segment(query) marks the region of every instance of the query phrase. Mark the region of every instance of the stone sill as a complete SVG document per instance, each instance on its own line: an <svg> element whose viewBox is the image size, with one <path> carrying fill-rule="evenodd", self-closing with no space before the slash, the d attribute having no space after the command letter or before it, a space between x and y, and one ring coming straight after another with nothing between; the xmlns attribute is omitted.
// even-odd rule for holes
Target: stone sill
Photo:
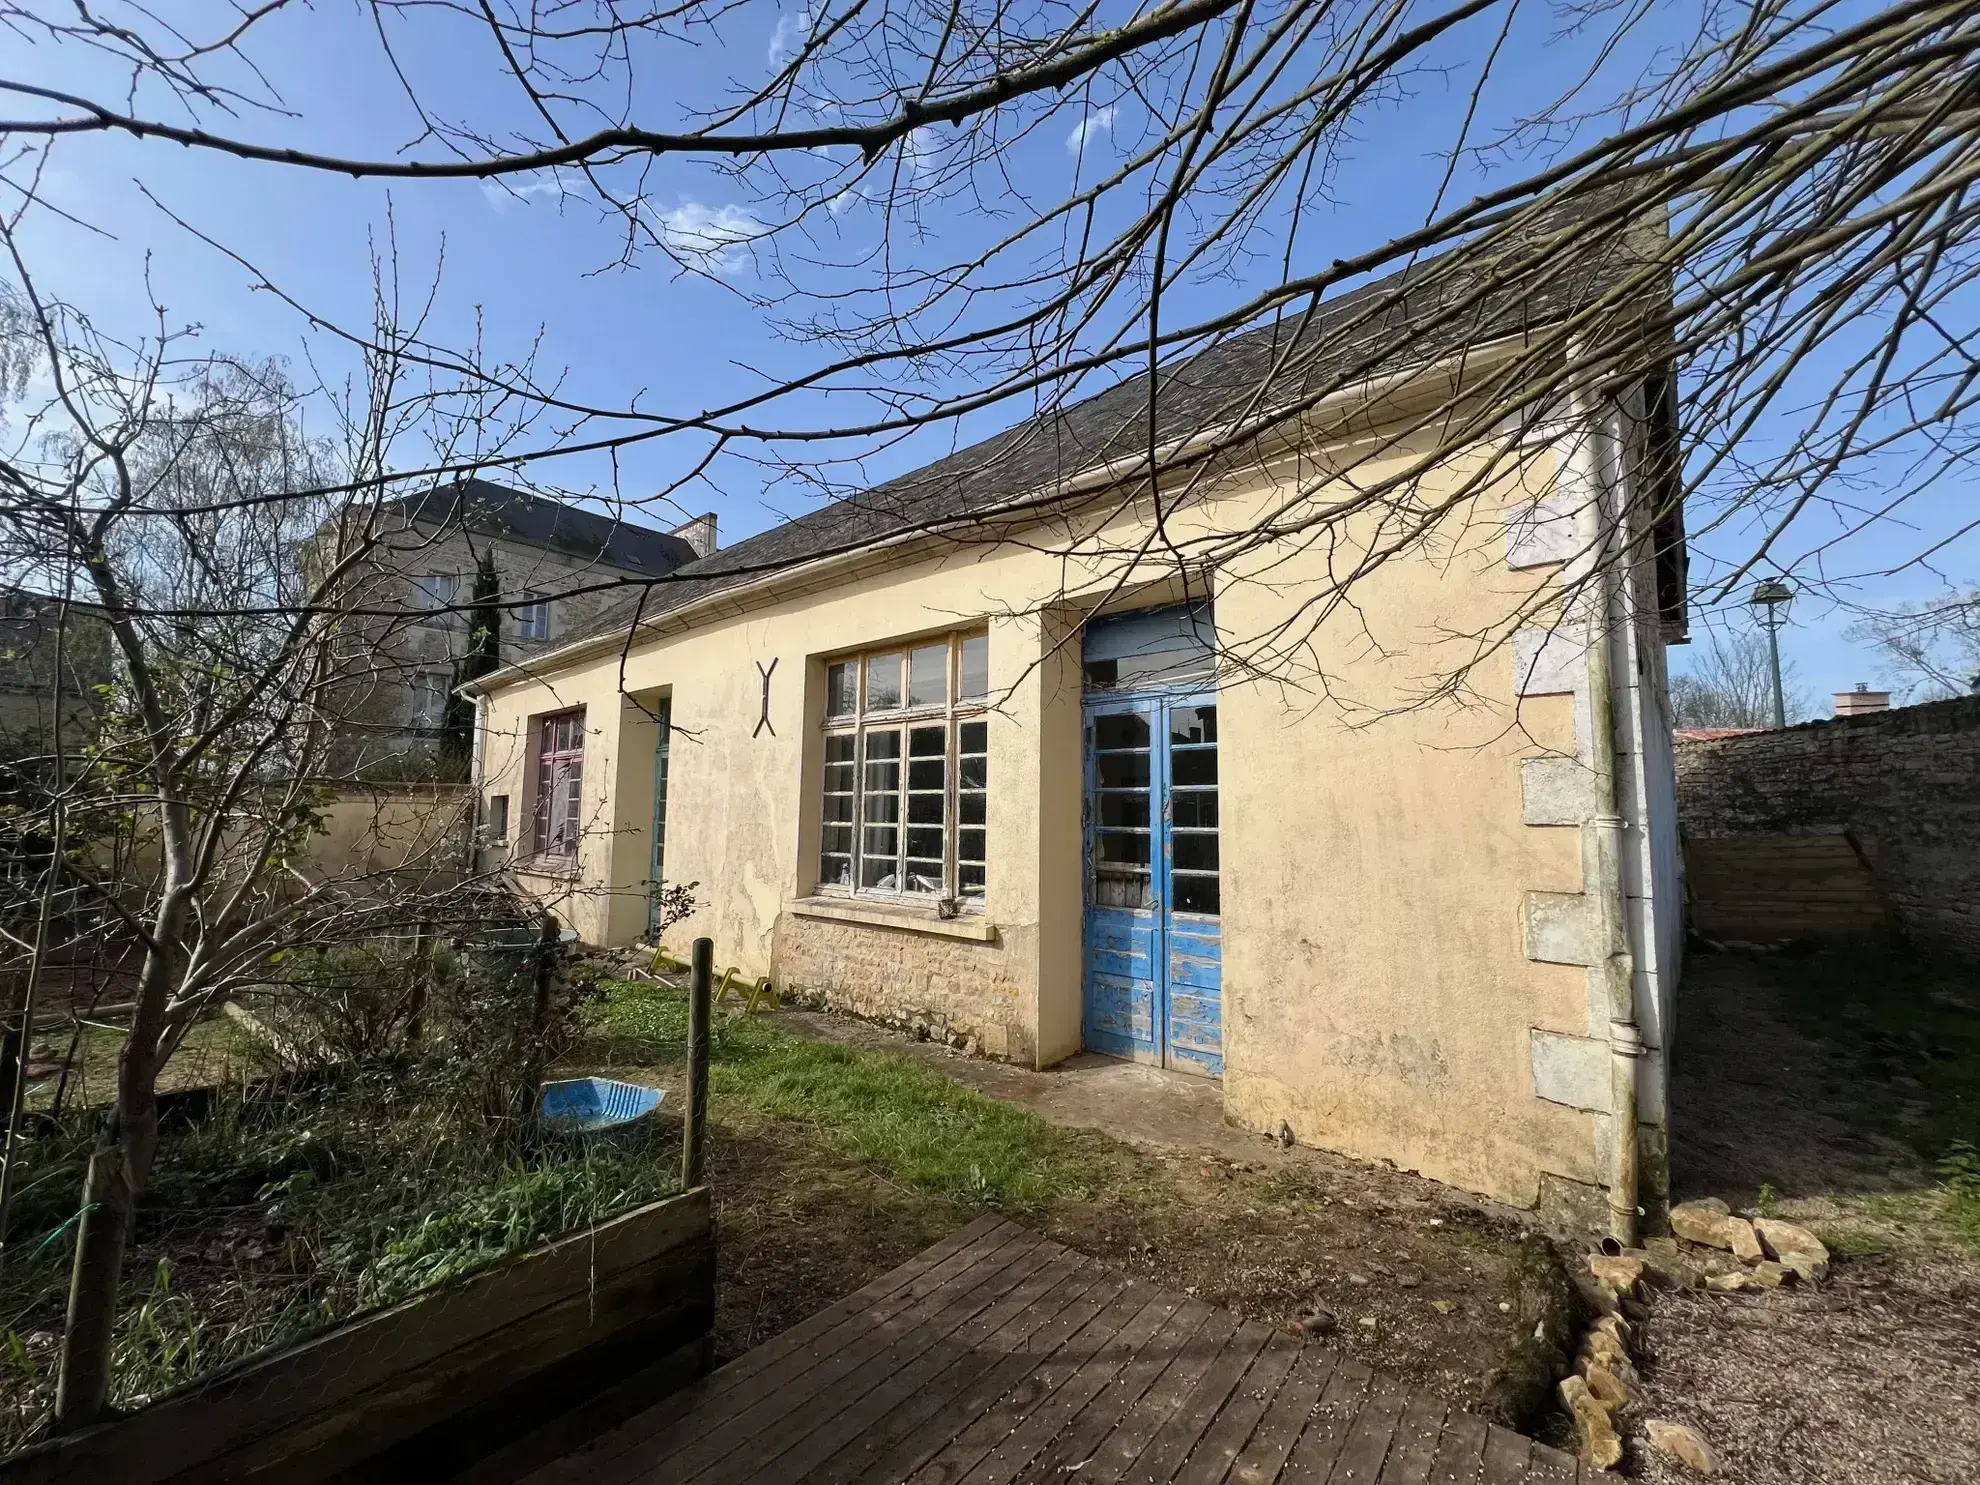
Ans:
<svg viewBox="0 0 1980 1485"><path fill-rule="evenodd" d="M999 929L979 914L967 914L953 918L942 918L931 908L879 903L851 898L812 897L791 901L788 909L798 917L880 927L984 943L996 943Z"/></svg>

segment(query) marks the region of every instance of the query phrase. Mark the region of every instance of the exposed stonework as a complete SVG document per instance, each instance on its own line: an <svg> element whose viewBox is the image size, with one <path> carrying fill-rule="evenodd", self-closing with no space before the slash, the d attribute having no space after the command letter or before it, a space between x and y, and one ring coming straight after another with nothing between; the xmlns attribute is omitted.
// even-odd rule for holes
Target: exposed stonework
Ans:
<svg viewBox="0 0 1980 1485"><path fill-rule="evenodd" d="M1980 953L1980 695L1717 740L1681 743L1677 750L1680 817L1687 841L1826 836L1853 836L1897 919L1915 935Z"/></svg>
<svg viewBox="0 0 1980 1485"><path fill-rule="evenodd" d="M1028 1004L1027 967L1032 960L1031 929L1002 929L995 943L972 942L896 928L824 920L785 913L779 922L772 976L782 993L962 1046L973 1038L981 1054L1030 1066L1035 1059Z"/></svg>

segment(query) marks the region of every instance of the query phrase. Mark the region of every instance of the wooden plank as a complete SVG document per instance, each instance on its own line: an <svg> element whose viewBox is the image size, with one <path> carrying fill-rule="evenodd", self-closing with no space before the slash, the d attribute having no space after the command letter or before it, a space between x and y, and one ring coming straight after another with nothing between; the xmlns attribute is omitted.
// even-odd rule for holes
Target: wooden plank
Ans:
<svg viewBox="0 0 1980 1485"><path fill-rule="evenodd" d="M549 1312L546 1323L561 1334L568 1330L565 1302L624 1280L637 1290L643 1275L684 1244L706 1243L710 1227L708 1194L704 1187L640 1209L500 1263L467 1278L269 1355L256 1356L197 1379L128 1416L41 1445L8 1460L8 1478L33 1485L112 1480L144 1483L191 1471L263 1440L280 1450L283 1436L300 1429L310 1443L327 1443L333 1434L360 1431L364 1447L387 1448L517 1380L514 1373L482 1372L465 1363L486 1349L490 1338ZM452 1392L420 1391L395 1412L379 1400L403 1379L418 1383L445 1363L457 1378Z"/></svg>
<svg viewBox="0 0 1980 1485"><path fill-rule="evenodd" d="M947 1279L916 1297L916 1285L896 1298L903 1301L893 1313L866 1328L813 1366L802 1351L787 1358L791 1373L772 1367L695 1412L673 1429L664 1431L642 1450L647 1460L640 1477L657 1481L719 1476L715 1465L735 1451L766 1433L783 1444L796 1439L807 1422L814 1426L844 1405L843 1380L851 1377L856 1396L879 1379L871 1375L872 1363L903 1337L922 1335L923 1348L992 1302L1009 1287L997 1288L994 1281L1008 1275L1014 1260L1037 1250L1043 1242L1024 1234L1015 1242L971 1247L956 1256Z"/></svg>
<svg viewBox="0 0 1980 1485"><path fill-rule="evenodd" d="M1526 1478L1532 1449L1531 1441L1523 1436L1495 1425L1488 1425L1479 1478L1480 1485L1522 1485Z"/></svg>
<svg viewBox="0 0 1980 1485"><path fill-rule="evenodd" d="M831 1432L842 1436L838 1447L806 1476L808 1485L826 1485L851 1479L906 1442L926 1441L925 1421L952 1405L958 1396L1020 1346L1025 1338L1048 1322L1058 1310L1097 1281L1100 1267L1062 1248L1054 1253L1050 1264L956 1334L959 1354L947 1364L931 1370L918 1368L897 1372L831 1424Z"/></svg>
<svg viewBox="0 0 1980 1485"><path fill-rule="evenodd" d="M1173 1479L1273 1335L1271 1328L1257 1321L1243 1321L1228 1344L1130 1466L1130 1476L1166 1482Z"/></svg>
<svg viewBox="0 0 1980 1485"><path fill-rule="evenodd" d="M1447 1420L1429 1471L1430 1485L1477 1485L1481 1469L1487 1429L1485 1420L1475 1414L1453 1411Z"/></svg>
<svg viewBox="0 0 1980 1485"><path fill-rule="evenodd" d="M1220 1357L1239 1326L1236 1317L1225 1310L1214 1310L1171 1360L1170 1364L1097 1445L1078 1476L1079 1485L1113 1485L1122 1480L1155 1432L1165 1424L1200 1377Z"/></svg>
<svg viewBox="0 0 1980 1485"><path fill-rule="evenodd" d="M1280 1332L1272 1332L1250 1368L1239 1381L1176 1477L1182 1485L1222 1485L1259 1423L1278 1398L1282 1386L1300 1358L1300 1343Z"/></svg>
<svg viewBox="0 0 1980 1485"><path fill-rule="evenodd" d="M1429 1473L1448 1410L1443 1401L1421 1392L1409 1396L1379 1478L1381 1485L1427 1485Z"/></svg>
<svg viewBox="0 0 1980 1485"><path fill-rule="evenodd" d="M1576 1456L1538 1442L1533 1442L1527 1478L1531 1485L1576 1485L1580 1463Z"/></svg>
<svg viewBox="0 0 1980 1485"><path fill-rule="evenodd" d="M1322 1347L1307 1346L1280 1394L1233 1465L1229 1478L1233 1485L1274 1485L1315 1409L1339 1360L1338 1354Z"/></svg>
<svg viewBox="0 0 1980 1485"><path fill-rule="evenodd" d="M1140 1347L1139 1353L1072 1420L1066 1428L1028 1466L1022 1478L1060 1484L1066 1475L1083 1470L1100 1443L1139 1400L1214 1312L1210 1306L1192 1299L1179 1303L1166 1323Z"/></svg>
<svg viewBox="0 0 1980 1485"><path fill-rule="evenodd" d="M1378 1479L1409 1399L1400 1384L1385 1375L1375 1374L1371 1379L1367 1396L1355 1419L1329 1480L1329 1485L1370 1485Z"/></svg>
<svg viewBox="0 0 1980 1485"><path fill-rule="evenodd" d="M775 1420L773 1443L733 1455L722 1467L700 1478L711 1484L740 1477L765 1485L781 1485L810 1478L815 1468L855 1438L864 1426L885 1413L898 1392L885 1384L905 1379L915 1386L932 1374L938 1376L969 1353L969 1343L959 1333L978 1321L991 1322L999 1306L992 1304L950 1327L947 1316L917 1329L813 1406ZM1088 1290L1105 1283L1110 1276L1099 1265L1079 1263L1076 1256L1045 1243L1051 1269L1065 1281L1084 1282Z"/></svg>
<svg viewBox="0 0 1980 1485"><path fill-rule="evenodd" d="M1124 1278L1106 1271L1095 1287L1029 1340L1021 1354L1012 1358L1013 1374L1005 1377L999 1401L960 1430L936 1456L908 1478L920 1485L954 1485L1048 1392L1062 1374L1057 1368L1040 1374L1048 1359L1114 1303L1127 1287Z"/></svg>
<svg viewBox="0 0 1980 1485"><path fill-rule="evenodd" d="M1035 1389L1040 1399L963 1478L964 1485L1009 1485L1062 1430L1092 1396L1100 1391L1174 1311L1177 1300L1132 1280L1116 1300L1027 1379L1025 1387ZM1012 1411L1008 1397L999 1408Z"/></svg>
<svg viewBox="0 0 1980 1485"><path fill-rule="evenodd" d="M1351 1358L1343 1358L1337 1365L1320 1400L1287 1461L1280 1479L1288 1485L1324 1485L1349 1437L1355 1419L1365 1399L1372 1375L1365 1365Z"/></svg>
<svg viewBox="0 0 1980 1485"><path fill-rule="evenodd" d="M1057 1251L1051 1281L1043 1290L1013 1297L1022 1301L993 1329L982 1335L971 1353L926 1381L912 1373L890 1379L875 1402L891 1405L874 1426L814 1471L810 1485L839 1485L856 1478L902 1479L943 1446L964 1424L993 1403L1001 1388L993 1378L998 1368L1021 1349L1026 1339L1097 1281L1100 1266L1066 1250Z"/></svg>
<svg viewBox="0 0 1980 1485"><path fill-rule="evenodd" d="M811 1345L844 1322L866 1313L888 1298L975 1245L1012 1240L1022 1229L998 1216L981 1217L858 1290L724 1365L708 1378L706 1395L713 1396L744 1380L801 1347Z"/></svg>
<svg viewBox="0 0 1980 1485"><path fill-rule="evenodd" d="M964 1275L977 1274L986 1260L1016 1262L1040 1248L1044 1241L1011 1223L997 1222L967 1243L945 1243L946 1252L933 1264L918 1265L905 1283L885 1288L879 1301L846 1314L822 1330L806 1324L810 1339L793 1345L771 1343L776 1354L769 1364L753 1368L723 1367L704 1380L691 1394L692 1409L685 1418L665 1405L634 1418L584 1452L581 1473L574 1459L570 1469L546 1471L530 1485L555 1485L560 1480L592 1479L590 1472L622 1469L621 1461L637 1452L644 1458L664 1433L668 1447L683 1448L755 1401L792 1390L807 1373L813 1373L812 1389L824 1380L815 1370L836 1356Z"/></svg>

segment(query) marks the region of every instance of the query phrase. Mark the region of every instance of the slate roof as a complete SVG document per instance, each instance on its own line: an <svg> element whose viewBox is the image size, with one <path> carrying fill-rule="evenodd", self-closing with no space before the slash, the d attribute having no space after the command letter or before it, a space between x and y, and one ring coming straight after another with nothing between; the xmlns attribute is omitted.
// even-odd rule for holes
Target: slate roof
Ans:
<svg viewBox="0 0 1980 1485"><path fill-rule="evenodd" d="M1256 390L1280 360L1273 397L1288 401L1438 358L1466 344L1498 340L1565 319L1613 285L1623 271L1644 261L1622 234L1591 234L1588 250L1499 287L1491 287L1492 259L1482 256L1458 270L1434 257L1275 323L1237 334L1160 370L1155 438L1165 445L1246 414ZM650 619L781 567L852 550L1041 494L1086 471L1144 453L1149 443L1147 377L1145 371L1064 409L1037 417L893 480L828 504L686 565L649 593L641 612ZM1539 221L1548 229L1599 207L1599 199L1560 207ZM590 629L593 636L623 624L622 613Z"/></svg>
<svg viewBox="0 0 1980 1485"><path fill-rule="evenodd" d="M380 504L388 527L392 513L399 512L408 525L419 524L501 537L629 571L663 575L697 559L694 547L679 536L628 523L523 490L473 477L423 493Z"/></svg>

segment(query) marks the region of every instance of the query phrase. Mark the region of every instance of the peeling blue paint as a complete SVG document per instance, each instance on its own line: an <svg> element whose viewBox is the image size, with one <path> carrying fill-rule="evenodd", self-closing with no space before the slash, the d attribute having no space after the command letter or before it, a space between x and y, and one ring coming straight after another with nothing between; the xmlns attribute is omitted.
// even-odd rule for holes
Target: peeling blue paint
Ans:
<svg viewBox="0 0 1980 1485"><path fill-rule="evenodd" d="M1116 693L1088 697L1084 718L1086 782L1083 1043L1091 1050L1218 1076L1222 1073L1221 933L1214 694Z"/></svg>

